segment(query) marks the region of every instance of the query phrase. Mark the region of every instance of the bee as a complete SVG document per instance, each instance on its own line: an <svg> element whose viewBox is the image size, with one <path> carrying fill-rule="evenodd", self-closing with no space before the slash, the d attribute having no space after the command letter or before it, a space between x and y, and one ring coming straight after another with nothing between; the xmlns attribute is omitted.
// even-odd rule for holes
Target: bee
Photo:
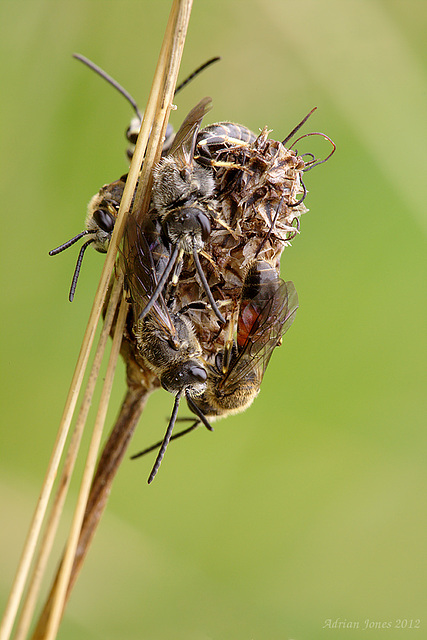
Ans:
<svg viewBox="0 0 427 640"><path fill-rule="evenodd" d="M245 126L231 122L225 121L209 125L202 129L198 134L196 142L196 154L195 161L204 166L220 166L223 164L217 160L221 153L233 147L247 146L255 142L257 135Z"/></svg>
<svg viewBox="0 0 427 640"><path fill-rule="evenodd" d="M184 395L191 410L196 413L200 421L211 431L212 428L196 405L195 400L206 388L207 373L202 358L202 352L190 320L183 314L169 312L162 294L158 295L149 312L141 319L142 311L153 297L153 292L157 285L157 270L159 258L166 250L155 230L146 235L131 216L127 223L124 236L123 256L126 284L132 304L133 324L132 330L139 353L145 366L157 376L163 388L176 396L174 406L168 426L157 457L148 480L150 484L157 473L173 431L181 398Z"/></svg>
<svg viewBox="0 0 427 640"><path fill-rule="evenodd" d="M197 139L195 161L204 166L211 166L216 174L222 169L238 170L227 174L227 189L217 183L217 189L223 194L227 191L232 191L242 178L242 172L251 173L251 155L255 154L258 163L268 166L268 161L262 164L263 156L268 154L267 139L269 130L265 127L258 136L245 126L230 122L219 122L206 127L199 132ZM301 139L313 135L319 135L331 142L334 150L323 160L317 160L313 154L304 154L311 158L302 164L301 172L307 171L329 159L335 149L335 145L328 137L323 134L317 132L303 135L292 144L289 149ZM292 130L281 143L283 149L287 145L318 107L314 107ZM308 193L300 175L299 179L303 190L303 197L293 203L288 204L290 208L300 206ZM293 154L297 156L296 150ZM275 142L276 147L279 142Z"/></svg>
<svg viewBox="0 0 427 640"><path fill-rule="evenodd" d="M102 187L96 195L89 202L86 220L86 229L81 232L63 244L48 252L50 256L56 255L73 245L82 238L88 235L92 237L81 246L72 279L69 295L69 301L73 302L76 287L84 255L87 248L91 245L99 252L103 253L107 252L122 197L127 175L126 173L120 179Z"/></svg>
<svg viewBox="0 0 427 640"><path fill-rule="evenodd" d="M84 243L80 250L73 275L69 295L69 302L73 301L84 255L89 245L101 253L106 253L114 227L126 180L128 174L124 174L120 179L105 185L93 196L88 205L85 230L49 252L51 256L56 255L73 245L79 240L87 235L91 236L90 240ZM93 70L121 93L134 109L136 116L132 121L126 132L126 137L131 144L135 144L141 126L143 115L132 96L113 78L89 59L79 54L74 54L74 57ZM199 67L175 88L175 95L185 87L192 79L209 66L221 58L215 56ZM175 134L172 126L168 122L162 154L167 153L172 144ZM133 154L133 150L128 150L128 156L131 160Z"/></svg>
<svg viewBox="0 0 427 640"><path fill-rule="evenodd" d="M192 431L200 424L200 415L212 420L241 412L248 408L258 394L265 371L275 348L281 344L282 338L294 320L298 305L297 293L292 282L284 282L279 276L275 267L263 260L257 260L250 267L244 280L238 312L236 334L234 340L225 340L224 347L217 352L212 363L205 365L207 375L204 391L192 400L198 410L197 417L191 426L173 435L171 439L175 439ZM162 443L157 443L133 456L132 460L160 447ZM194 405L189 408L194 411Z"/></svg>
<svg viewBox="0 0 427 640"><path fill-rule="evenodd" d="M273 266L264 260L254 261L249 269L243 285L237 321L236 338L232 341L226 341L223 349L217 353L212 364L207 367L208 378L205 391L197 398L196 403L201 412L207 417L220 417L241 412L248 408L258 394L264 374L274 349L281 344L282 337L292 324L298 307L298 297L293 283L283 281Z"/></svg>
<svg viewBox="0 0 427 640"><path fill-rule="evenodd" d="M171 253L169 262L160 279L150 302L142 314L148 313L151 307L169 279L172 286L176 286L183 263L184 256L188 254L192 256L196 270L211 307L220 322L224 325L225 321L214 299L199 259L199 255L210 235L211 229L211 216L215 216L215 184L212 171L193 161L197 136L203 118L210 108L211 98L204 98L191 110L178 131L169 152L154 169L153 176L152 203L155 211L151 215L157 216L162 226L166 242L171 244Z"/></svg>

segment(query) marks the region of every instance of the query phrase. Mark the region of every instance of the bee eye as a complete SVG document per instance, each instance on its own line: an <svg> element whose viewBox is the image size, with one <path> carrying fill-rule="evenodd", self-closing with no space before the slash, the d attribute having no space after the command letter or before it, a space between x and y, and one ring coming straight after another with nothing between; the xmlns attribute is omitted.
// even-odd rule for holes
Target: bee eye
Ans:
<svg viewBox="0 0 427 640"><path fill-rule="evenodd" d="M207 379L207 373L205 369L201 366L199 365L193 365L189 368L188 372L189 374L195 382L204 383Z"/></svg>
<svg viewBox="0 0 427 640"><path fill-rule="evenodd" d="M211 232L211 227L210 222L207 216L200 212L197 216L197 220L200 226L201 233L203 241L207 242Z"/></svg>
<svg viewBox="0 0 427 640"><path fill-rule="evenodd" d="M96 222L101 230L109 233L113 231L115 223L115 220L111 213L102 209L97 209L93 214L93 218Z"/></svg>

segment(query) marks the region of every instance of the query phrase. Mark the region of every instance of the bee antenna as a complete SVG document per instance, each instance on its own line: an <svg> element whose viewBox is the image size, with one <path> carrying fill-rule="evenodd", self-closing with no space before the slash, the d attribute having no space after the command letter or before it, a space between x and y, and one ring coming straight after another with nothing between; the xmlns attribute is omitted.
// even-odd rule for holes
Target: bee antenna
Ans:
<svg viewBox="0 0 427 640"><path fill-rule="evenodd" d="M74 52L73 57L80 61L91 69L121 93L125 98L129 102L133 108L138 118L139 118L141 122L143 117L134 99L117 81L104 71L104 70L89 59L82 55Z"/></svg>
<svg viewBox="0 0 427 640"><path fill-rule="evenodd" d="M89 245L96 240L93 238L83 244L80 250L77 261L73 276L69 294L69 301L72 302L74 298L75 291L84 255L85 252Z"/></svg>
<svg viewBox="0 0 427 640"><path fill-rule="evenodd" d="M202 71L217 61L222 59L218 56L210 59L199 67L194 71L184 80L176 88L174 94L175 96L179 92L190 82Z"/></svg>
<svg viewBox="0 0 427 640"><path fill-rule="evenodd" d="M193 246L193 258L197 272L201 280L204 289L207 295L210 304L212 309L219 320L223 324L225 324L225 320L219 310L215 300L214 299L210 288L205 275L201 266L197 251Z"/></svg>
<svg viewBox="0 0 427 640"><path fill-rule="evenodd" d="M58 247L50 251L49 250L49 255L52 256L56 255L61 252L68 248L74 244L81 238L90 233L94 233L96 231L91 231L85 230L80 233L74 237Z"/></svg>
<svg viewBox="0 0 427 640"><path fill-rule="evenodd" d="M173 408L171 417L163 440L159 451L152 469L147 482L151 484L158 471L163 458L167 447L172 435L172 431L175 424L182 392L182 390L176 394Z"/></svg>
<svg viewBox="0 0 427 640"><path fill-rule="evenodd" d="M317 108L318 107L314 107L303 119L288 135L282 142L283 145L287 145L286 144L296 133L305 123L308 119L314 112Z"/></svg>
<svg viewBox="0 0 427 640"><path fill-rule="evenodd" d="M175 434L170 437L170 442L192 431L200 425L200 420L198 419L194 420L194 418L188 418L192 420L193 424L189 427ZM158 441L158 442L143 450L131 456L130 459L133 460L143 456L157 449L162 445L162 441ZM177 418L176 422L179 420Z"/></svg>

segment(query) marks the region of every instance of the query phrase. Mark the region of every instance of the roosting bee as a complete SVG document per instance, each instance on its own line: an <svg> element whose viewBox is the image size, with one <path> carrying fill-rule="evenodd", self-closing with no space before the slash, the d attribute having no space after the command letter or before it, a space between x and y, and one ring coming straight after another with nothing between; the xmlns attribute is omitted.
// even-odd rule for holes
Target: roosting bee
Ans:
<svg viewBox="0 0 427 640"><path fill-rule="evenodd" d="M176 285L185 254L190 254L210 305L215 314L222 324L225 321L214 299L199 259L199 253L210 236L211 228L211 216L215 216L215 185L212 171L193 161L197 135L203 118L210 108L211 98L204 98L190 112L179 129L169 152L154 169L153 177L152 201L155 211L150 214L158 217L164 232L165 239L171 246L170 260L159 281L150 303L143 313L148 313L157 296L161 293L170 278L172 285Z"/></svg>
<svg viewBox="0 0 427 640"><path fill-rule="evenodd" d="M68 241L48 253L52 256L56 255L68 248L85 236L92 236L81 247L76 264L69 293L69 301L73 302L76 287L85 251L92 244L97 251L103 253L107 252L122 197L127 175L108 185L104 185L96 195L89 202L86 220L86 229Z"/></svg>
<svg viewBox="0 0 427 640"><path fill-rule="evenodd" d="M90 244L99 252L106 253L114 227L126 180L127 173L118 180L103 186L95 196L89 202L86 220L86 229L56 248L50 251L48 255L56 255L68 248L87 235L91 235L90 239L82 245L76 263L69 294L69 301L73 301L76 287L85 251ZM132 96L115 80L103 70L87 58L79 54L73 56L93 70L121 93L132 106L136 114L126 133L126 137L134 147L141 125L143 116ZM175 95L185 87L197 74L221 58L215 57L200 66L175 89ZM166 154L171 147L175 134L172 126L168 122L162 154ZM128 157L132 158L133 150L128 150Z"/></svg>
<svg viewBox="0 0 427 640"><path fill-rule="evenodd" d="M208 377L205 391L196 400L197 406L206 417L222 417L245 410L259 393L261 382L274 349L281 343L282 337L292 324L298 307L297 293L292 282L283 282L274 267L265 261L260 260L253 263L246 276L242 290L237 323L236 338L231 342L226 341L223 349L216 354L213 365L206 366Z"/></svg>
<svg viewBox="0 0 427 640"><path fill-rule="evenodd" d="M252 174L253 171L257 176L256 181L260 183L261 190L271 165L271 161L277 153L278 149L274 150L269 148L270 143L280 148L280 155L286 150L286 146L315 111L316 106L297 124L281 143L267 139L270 132L266 126L258 136L245 126L230 122L221 122L209 125L200 131L197 138L195 160L203 166L212 167L217 180L217 193L224 195L234 190L241 182L244 173ZM290 151L295 144L303 138L314 135L323 137L329 141L333 147L332 151L325 159L317 160L312 153L304 154L311 158L306 162L301 158L299 170L299 179L303 192L302 198L295 201L286 203L288 207L297 207L302 204L307 194L306 188L302 180L302 173L328 160L335 150L335 146L328 136L318 132L301 135L289 148L288 152L297 158L297 151ZM280 179L278 174L273 181L281 185ZM226 181L222 180L226 171ZM276 170L281 165L279 160ZM264 180L260 179L264 172Z"/></svg>
<svg viewBox="0 0 427 640"><path fill-rule="evenodd" d="M169 311L162 295L158 295L149 312L141 319L142 313L153 296L157 283L157 269L158 259L166 250L162 245L161 240L155 231L146 236L134 219L129 217L124 236L123 256L126 284L132 304L133 324L132 329L139 353L145 366L158 377L163 388L175 395L173 411L158 455L148 480L150 484L158 470L170 439L175 422L181 397L184 395L191 410L196 413L200 421L211 431L211 427L195 403L195 399L206 389L207 372L202 359L202 351L196 337L190 320L183 314L173 313Z"/></svg>
<svg viewBox="0 0 427 640"><path fill-rule="evenodd" d="M200 423L200 413L206 418L216 419L244 411L253 401L258 394L264 374L274 349L281 344L282 338L293 322L298 306L298 298L293 282L284 282L270 263L260 260L254 262L249 269L243 285L238 313L236 334L234 340L225 342L224 347L215 354L213 363L205 365L207 376L204 390L194 398L190 409L194 410L194 405L198 410L198 417L190 427L174 435L170 439L175 439L195 429ZM132 460L160 447L161 443L157 443L133 456Z"/></svg>
<svg viewBox="0 0 427 640"><path fill-rule="evenodd" d="M257 137L250 129L243 125L231 122L225 121L223 122L215 123L204 128L199 132L196 142L196 152L195 159L200 165L214 167L222 164L218 159L221 153L233 147L246 146L253 143Z"/></svg>

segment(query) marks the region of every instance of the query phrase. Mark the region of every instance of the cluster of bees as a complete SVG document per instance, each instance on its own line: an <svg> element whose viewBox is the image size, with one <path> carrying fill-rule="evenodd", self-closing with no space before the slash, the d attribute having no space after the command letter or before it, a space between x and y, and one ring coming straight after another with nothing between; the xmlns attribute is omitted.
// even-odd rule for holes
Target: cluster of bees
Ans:
<svg viewBox="0 0 427 640"><path fill-rule="evenodd" d="M161 160L154 170L150 210L145 223L141 227L132 216L128 217L120 258L125 272L125 285L130 303L125 339L137 364L157 377L162 387L175 396L173 411L163 440L149 449L159 449L148 482L155 477L169 441L203 424L210 431L212 420L245 410L257 395L271 355L294 320L298 304L294 283L283 281L279 273L281 253L299 231L299 218L306 210L304 200L307 193L303 180L304 173L321 162L311 154L299 155L289 144L308 116L281 142L269 138L269 130L265 128L257 135L246 127L232 122L222 122L202 127L202 123L211 105L211 98L204 98L191 110L176 133L168 126ZM116 219L127 175L102 187L89 203L85 230L49 254L56 255L83 237L90 236L80 249L69 296L73 299L84 253L90 244L99 252L106 252ZM180 401L183 395L195 419L189 428L172 435ZM134 100L113 80L102 71L104 77L124 94L134 107L136 116L127 132L128 140L134 144L142 119ZM180 85L179 90L213 59L205 64ZM99 73L99 68L82 59Z"/></svg>

